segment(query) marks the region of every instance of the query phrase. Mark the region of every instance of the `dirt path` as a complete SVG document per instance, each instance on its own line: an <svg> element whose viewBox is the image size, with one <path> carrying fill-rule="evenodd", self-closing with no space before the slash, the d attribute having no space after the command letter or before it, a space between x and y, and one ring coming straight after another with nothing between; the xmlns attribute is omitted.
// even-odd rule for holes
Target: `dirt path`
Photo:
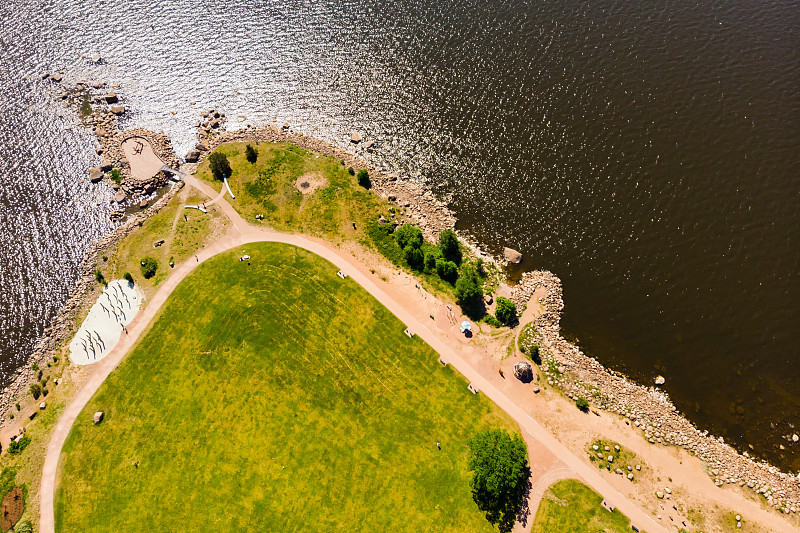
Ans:
<svg viewBox="0 0 800 533"><path fill-rule="evenodd" d="M54 498L60 453L68 433L82 410L104 381L145 331L174 289L200 263L224 251L256 242L277 242L301 247L327 260L345 272L441 355L443 361L454 366L464 377L511 416L519 425L531 450L533 473L543 475L542 480L534 478L530 514L522 530L529 530L539 502L551 479L576 478L590 486L628 517L637 528L653 533L670 531L604 479L598 469L574 454L547 429L533 418L505 392L510 385L495 383L497 371L492 365L478 364L468 354L463 357L459 344L428 328L428 315L412 312L413 306L402 305L408 287L399 287L393 296L377 285L356 258L349 259L343 250L334 248L325 242L299 235L283 234L247 224L222 196L205 183L189 175L185 181L210 197L217 199L217 204L231 221L235 229L233 234L222 238L197 253L198 259L192 258L175 268L172 274L158 289L146 306L128 327L129 332L102 361L70 403L65 408L53 432L47 449L40 490L40 533L54 533ZM768 522L781 524L780 518L763 513ZM540 459L545 453L549 459L544 464ZM88 418L80 423L92 423Z"/></svg>

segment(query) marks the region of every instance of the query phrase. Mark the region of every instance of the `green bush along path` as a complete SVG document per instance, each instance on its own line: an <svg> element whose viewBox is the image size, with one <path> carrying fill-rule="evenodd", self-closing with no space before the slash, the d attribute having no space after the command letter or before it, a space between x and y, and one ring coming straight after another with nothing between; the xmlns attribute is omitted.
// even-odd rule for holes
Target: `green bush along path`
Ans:
<svg viewBox="0 0 800 533"><path fill-rule="evenodd" d="M471 498L466 443L476 432L491 428L518 429L507 415L482 395L470 395L461 376L437 363L437 355L425 342L403 335L404 324L352 280L337 278L335 266L309 252L282 243L247 244L250 263L237 260L242 250L228 251L200 264L172 293L146 334L107 379L78 418L64 445L56 504L56 531L405 531L493 531ZM94 411L105 411L105 420L96 426L91 423Z"/></svg>

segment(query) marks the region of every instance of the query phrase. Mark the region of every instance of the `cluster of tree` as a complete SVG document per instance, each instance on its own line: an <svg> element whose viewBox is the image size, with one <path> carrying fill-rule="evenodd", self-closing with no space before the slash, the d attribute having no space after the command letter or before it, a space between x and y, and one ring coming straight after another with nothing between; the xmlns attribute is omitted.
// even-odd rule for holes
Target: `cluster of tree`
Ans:
<svg viewBox="0 0 800 533"><path fill-rule="evenodd" d="M529 484L530 471L526 446L519 435L510 435L507 430L495 429L481 432L469 441L469 449L468 466L473 475L470 483L474 500L489 522L498 527L500 532L510 532L522 507Z"/></svg>
<svg viewBox="0 0 800 533"><path fill-rule="evenodd" d="M146 257L141 260L140 265L142 274L145 279L149 279L153 277L157 271L158 263L154 258L150 257Z"/></svg>

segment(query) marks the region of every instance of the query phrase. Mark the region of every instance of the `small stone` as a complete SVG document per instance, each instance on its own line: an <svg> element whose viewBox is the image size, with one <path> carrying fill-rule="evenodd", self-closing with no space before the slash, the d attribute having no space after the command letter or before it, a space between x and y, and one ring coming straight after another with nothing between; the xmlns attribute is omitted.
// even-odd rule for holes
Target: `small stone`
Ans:
<svg viewBox="0 0 800 533"><path fill-rule="evenodd" d="M665 382L665 378L662 376L660 375L655 378L655 384L658 385L663 385Z"/></svg>
<svg viewBox="0 0 800 533"><path fill-rule="evenodd" d="M350 140L353 144L361 142L363 138L361 134L357 132L352 132Z"/></svg>
<svg viewBox="0 0 800 533"><path fill-rule="evenodd" d="M609 463L610 462L613 462L614 458L613 456L609 455L607 459Z"/></svg>
<svg viewBox="0 0 800 533"><path fill-rule="evenodd" d="M596 451L600 450L599 449L599 446L597 445L593 445L593 449Z"/></svg>
<svg viewBox="0 0 800 533"><path fill-rule="evenodd" d="M94 424L98 424L102 422L104 417L104 412L96 412L93 417L93 422Z"/></svg>
<svg viewBox="0 0 800 533"><path fill-rule="evenodd" d="M112 92L105 95L105 99L107 103L111 104L112 103L116 103L118 100L117 94Z"/></svg>
<svg viewBox="0 0 800 533"><path fill-rule="evenodd" d="M45 403L44 401L40 403L39 408L41 410L45 410L47 406L46 401Z"/></svg>
<svg viewBox="0 0 800 533"><path fill-rule="evenodd" d="M540 392L540 388L536 385L534 385L533 387L533 391L536 395L537 394Z"/></svg>
<svg viewBox="0 0 800 533"><path fill-rule="evenodd" d="M627 469L629 472L632 471L632 466L628 465L627 468Z"/></svg>
<svg viewBox="0 0 800 533"><path fill-rule="evenodd" d="M629 480L633 480L634 479L634 475L633 473L629 473L628 472L627 477Z"/></svg>
<svg viewBox="0 0 800 533"><path fill-rule="evenodd" d="M741 517L738 513L735 517L736 521L739 522L741 521Z"/></svg>
<svg viewBox="0 0 800 533"><path fill-rule="evenodd" d="M102 180L103 174L101 168L98 166L89 169L89 178L92 183L96 183Z"/></svg>
<svg viewBox="0 0 800 533"><path fill-rule="evenodd" d="M665 493L668 494L672 494L672 492L670 488L668 487L667 486L664 490Z"/></svg>
<svg viewBox="0 0 800 533"><path fill-rule="evenodd" d="M194 163L198 161L200 156L200 152L197 150L192 150L186 153L185 159L187 163Z"/></svg>
<svg viewBox="0 0 800 533"><path fill-rule="evenodd" d="M111 108L111 112L116 115L121 115L125 113L125 107L123 106L112 106Z"/></svg>
<svg viewBox="0 0 800 533"><path fill-rule="evenodd" d="M139 207L142 209L146 208L148 205L148 200L145 199L140 202Z"/></svg>
<svg viewBox="0 0 800 533"><path fill-rule="evenodd" d="M610 448L609 446L605 446L604 449L604 450L608 452L609 450L610 452Z"/></svg>
<svg viewBox="0 0 800 533"><path fill-rule="evenodd" d="M798 443L796 442L800 441L800 436L796 435L798 434L793 434L792 437L791 436L793 442Z"/></svg>
<svg viewBox="0 0 800 533"><path fill-rule="evenodd" d="M622 469L618 468L615 471L616 474L620 475L624 474L623 473Z"/></svg>
<svg viewBox="0 0 800 533"><path fill-rule="evenodd" d="M663 499L665 495L664 494L663 492L657 490L656 495L658 499Z"/></svg>

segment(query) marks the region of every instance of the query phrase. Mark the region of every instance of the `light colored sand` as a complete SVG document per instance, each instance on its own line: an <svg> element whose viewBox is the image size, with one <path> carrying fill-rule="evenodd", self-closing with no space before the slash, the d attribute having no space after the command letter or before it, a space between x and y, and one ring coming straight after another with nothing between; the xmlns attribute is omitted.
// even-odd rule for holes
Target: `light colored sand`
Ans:
<svg viewBox="0 0 800 533"><path fill-rule="evenodd" d="M138 313L143 299L140 291L133 285L124 280L115 280L109 284L92 307L80 328L70 344L70 358L76 365L87 365L95 363L104 358L117 344L126 327Z"/></svg>
<svg viewBox="0 0 800 533"><path fill-rule="evenodd" d="M298 190L305 195L310 194L320 188L327 186L327 181L320 173L312 172L313 173L308 173L301 176L296 180L295 185Z"/></svg>
<svg viewBox="0 0 800 533"><path fill-rule="evenodd" d="M159 172L164 163L155 153L150 143L145 138L139 137L131 137L123 142L121 146L124 154L130 165L132 174L137 178L145 180L151 178ZM137 153L140 146L141 152Z"/></svg>

